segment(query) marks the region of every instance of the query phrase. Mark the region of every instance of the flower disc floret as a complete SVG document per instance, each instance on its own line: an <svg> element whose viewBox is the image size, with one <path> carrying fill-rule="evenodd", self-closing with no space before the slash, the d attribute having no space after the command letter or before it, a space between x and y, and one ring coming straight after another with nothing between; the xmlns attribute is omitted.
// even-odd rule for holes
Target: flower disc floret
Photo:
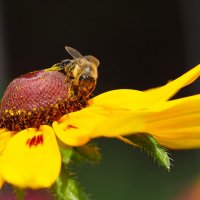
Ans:
<svg viewBox="0 0 200 200"><path fill-rule="evenodd" d="M26 128L33 127L37 128L41 125L51 125L54 120L58 120L62 116L67 113L81 109L83 107L85 107L87 99L77 99L74 94L75 89L73 84L73 80L69 79L65 74L58 71L48 71L42 70L28 73L17 78L12 81L7 88L3 96L1 105L0 114L0 126L6 128L10 130L18 131Z"/></svg>

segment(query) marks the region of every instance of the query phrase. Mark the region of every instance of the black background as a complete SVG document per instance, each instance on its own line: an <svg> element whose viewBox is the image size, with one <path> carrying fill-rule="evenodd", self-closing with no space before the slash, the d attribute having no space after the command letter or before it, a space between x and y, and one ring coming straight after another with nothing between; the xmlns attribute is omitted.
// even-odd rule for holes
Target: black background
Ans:
<svg viewBox="0 0 200 200"><path fill-rule="evenodd" d="M176 0L172 3L165 1L116 1L112 0L108 1L87 1L67 0L49 1L45 0L25 1L26 0L12 1L5 1L6 36L10 58L11 78L30 71L50 66L55 63L69 56L65 53L64 46L66 45L71 46L77 49L83 54L92 54L99 58L101 64L99 70L99 84L97 88L98 93L107 90L118 88L128 88L143 89L165 83L169 79L174 78L179 75L184 65L184 43L183 43L179 4Z"/></svg>

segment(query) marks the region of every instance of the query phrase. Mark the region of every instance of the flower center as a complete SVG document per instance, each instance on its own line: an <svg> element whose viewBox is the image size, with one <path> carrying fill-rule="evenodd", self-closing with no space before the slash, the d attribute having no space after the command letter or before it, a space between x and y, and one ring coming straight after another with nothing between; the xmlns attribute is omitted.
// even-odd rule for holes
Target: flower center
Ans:
<svg viewBox="0 0 200 200"><path fill-rule="evenodd" d="M31 72L15 79L9 84L3 96L1 104L0 113L0 127L4 127L10 130L18 131L26 128L33 127L37 128L41 125L51 125L53 121L58 120L62 116L67 113L75 111L81 109L87 105L88 96L77 97L76 93L77 87L74 87L73 80L68 78L65 74L57 71L48 71L42 70L40 71Z"/></svg>

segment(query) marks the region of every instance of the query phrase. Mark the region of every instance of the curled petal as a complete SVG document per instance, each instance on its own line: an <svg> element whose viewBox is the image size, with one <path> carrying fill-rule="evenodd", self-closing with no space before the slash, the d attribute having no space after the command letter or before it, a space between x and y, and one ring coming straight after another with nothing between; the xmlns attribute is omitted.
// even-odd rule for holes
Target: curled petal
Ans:
<svg viewBox="0 0 200 200"><path fill-rule="evenodd" d="M184 74L178 78L172 81L171 81L165 85L164 86L153 89L152 89L145 91L146 95L147 95L147 99L149 99L149 105L160 102L163 102L169 99L175 94L182 88L190 84L196 80L200 75L200 65L197 65L197 66L193 68L189 71Z"/></svg>
<svg viewBox="0 0 200 200"><path fill-rule="evenodd" d="M155 105L158 103L166 101L179 91L182 88L188 85L197 79L200 75L200 65L198 65L180 77L172 81L161 87L156 88L149 90L143 92L141 91L126 89L115 90L107 92L106 92L95 97L89 101L90 106L104 106L104 107L108 106L126 108L132 110L147 109L147 108Z"/></svg>
<svg viewBox="0 0 200 200"><path fill-rule="evenodd" d="M59 174L61 165L61 158L59 150L54 133L51 127L45 125L37 129L33 128L29 128L18 133L11 138L3 152L2 156L0 156L0 173L5 181L22 188L28 187L34 189L46 187L50 187L57 178Z"/></svg>
<svg viewBox="0 0 200 200"><path fill-rule="evenodd" d="M194 148L199 147L200 143L200 95L195 95L189 97L183 98L162 103L155 106L151 108L151 113L149 114L145 128L145 131L154 135L162 145L172 148L176 149L189 148L193 147Z"/></svg>

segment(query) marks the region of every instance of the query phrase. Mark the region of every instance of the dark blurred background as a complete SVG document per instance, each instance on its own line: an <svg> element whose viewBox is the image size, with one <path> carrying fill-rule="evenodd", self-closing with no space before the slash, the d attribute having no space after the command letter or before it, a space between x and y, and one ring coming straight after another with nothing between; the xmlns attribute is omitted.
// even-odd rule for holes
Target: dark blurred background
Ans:
<svg viewBox="0 0 200 200"><path fill-rule="evenodd" d="M21 0L1 0L0 5L0 73L1 95L9 82L14 78L24 73L48 67L66 58L70 58L64 50L65 45L72 46L83 54L91 54L99 58L101 64L99 68L99 79L95 94L99 94L108 90L120 88L132 88L142 90L164 84L170 79L176 78L193 66L200 63L200 11L200 1L196 0L168 1L125 0L121 1L109 0L94 1L90 0L35 0L31 1ZM103 156L102 162L96 166L86 165L80 168L79 176L83 185L88 192L92 194L94 200L174 200L179 192L197 177L200 171L200 156L198 150L184 151L169 151L174 160L172 169L170 173L161 168L142 152L115 140L99 139L97 141L102 150ZM186 95L195 90L194 86L180 95Z"/></svg>

